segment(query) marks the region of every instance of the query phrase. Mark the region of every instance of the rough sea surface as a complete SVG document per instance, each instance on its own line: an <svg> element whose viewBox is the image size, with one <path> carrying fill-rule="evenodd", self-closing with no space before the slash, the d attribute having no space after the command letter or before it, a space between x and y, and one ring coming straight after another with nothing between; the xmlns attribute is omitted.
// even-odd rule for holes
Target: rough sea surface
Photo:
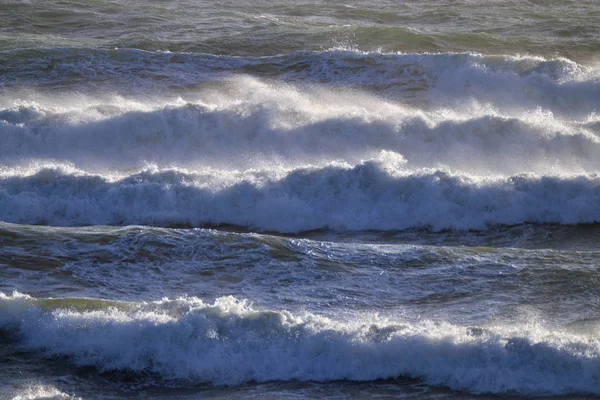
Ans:
<svg viewBox="0 0 600 400"><path fill-rule="evenodd" d="M595 0L270 1L0 0L0 399L247 399L588 399L600 397L600 3Z"/></svg>

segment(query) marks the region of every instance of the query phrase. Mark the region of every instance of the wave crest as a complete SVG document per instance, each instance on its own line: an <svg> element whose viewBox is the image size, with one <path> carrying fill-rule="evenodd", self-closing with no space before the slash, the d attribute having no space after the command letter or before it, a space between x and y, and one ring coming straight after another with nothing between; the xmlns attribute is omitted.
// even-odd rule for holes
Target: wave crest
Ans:
<svg viewBox="0 0 600 400"><path fill-rule="evenodd" d="M510 225L528 222L571 224L600 222L600 179L595 176L540 176L524 174L495 178L455 174L441 170L413 170L405 168L405 159L393 153L383 153L382 157L355 165L335 164L320 168L279 169L230 172L207 169L199 173L182 170L148 170L125 177L111 180L101 176L58 169L42 169L30 176L8 176L0 179L0 220L17 223L61 225L118 225L129 224L202 226L228 224L269 231L295 232L319 229L348 230L396 230L409 228L454 229L485 229L492 225Z"/></svg>
<svg viewBox="0 0 600 400"><path fill-rule="evenodd" d="M16 293L9 296L0 293L0 322L2 329L11 329L27 347L69 357L77 364L94 366L102 370L123 370L156 374L166 380L207 382L214 384L237 384L250 381L299 380L323 381L340 380L366 381L404 376L419 378L428 383L476 393L510 393L533 394L600 393L597 381L600 370L600 344L596 338L547 331L532 324L509 328L468 328L445 323L422 322L412 323L357 316L348 318L343 322L308 313L296 315L286 311L267 311L254 308L246 301L224 296L210 305L196 298L185 298L133 305L132 309L124 310L108 302L104 308L88 310L70 308L70 299L51 303Z"/></svg>

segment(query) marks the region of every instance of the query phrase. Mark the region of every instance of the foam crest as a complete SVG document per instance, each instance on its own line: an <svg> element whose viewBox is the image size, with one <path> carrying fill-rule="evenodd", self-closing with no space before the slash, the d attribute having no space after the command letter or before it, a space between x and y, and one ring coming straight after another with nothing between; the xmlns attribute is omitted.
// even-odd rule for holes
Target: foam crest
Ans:
<svg viewBox="0 0 600 400"><path fill-rule="evenodd" d="M67 400L71 399L76 400L80 400L80 398L76 398L64 393L50 385L32 385L26 389L20 390L11 400Z"/></svg>
<svg viewBox="0 0 600 400"><path fill-rule="evenodd" d="M425 102L438 107L473 100L489 103L505 109L543 107L563 116L588 114L596 109L599 100L600 74L596 67L581 65L564 58L549 59L527 56L493 56L474 53L398 53L364 52L348 49L332 49L324 51L298 52L266 57L236 57L197 53L148 52L131 49L104 50L90 49L50 49L13 51L0 54L0 63L4 67L6 85L20 87L28 82L38 87L42 83L50 87L67 88L76 85L79 92L84 88L94 93L108 90L123 93L156 93L158 89L165 92L195 92L200 87L226 81L233 75L247 74L262 79L274 79L297 83L301 82L338 87L364 88L391 98L421 104ZM48 64L52 65L52 70L48 73Z"/></svg>
<svg viewBox="0 0 600 400"><path fill-rule="evenodd" d="M227 224L268 231L295 232L317 229L348 230L395 230L408 228L455 229L484 229L496 225L512 225L526 222L572 224L600 222L600 179L594 175L568 175L542 176L522 174L505 177L480 177L429 169L411 170L401 156L393 153L384 153L381 157L353 165L335 163L321 168L310 168L238 171L229 172L208 169L198 172L173 169L146 170L116 180L81 172L72 173L59 169L42 169L33 175L4 177L0 179L0 219L6 222L59 225L124 225L137 224L170 226L174 225L203 226Z"/></svg>
<svg viewBox="0 0 600 400"><path fill-rule="evenodd" d="M379 319L372 316L347 316L344 322L309 313L295 314L282 310L263 310L253 307L245 300L223 297L210 304L193 297L138 304L131 312L108 306L104 309L76 310L63 306L42 308L39 301L20 294L0 295L0 326L17 337L23 346L70 358L76 364L94 366L101 370L123 370L156 375L165 380L219 384L296 380L324 381L341 380L366 381L404 376L422 379L427 383L475 393L519 393L528 395L578 393L599 394L598 375L600 371L600 344L597 338L548 330L534 324L524 324L511 327L468 328L447 323L420 322L416 323Z"/></svg>
<svg viewBox="0 0 600 400"><path fill-rule="evenodd" d="M116 96L98 99L82 97L60 101L51 98L41 98L36 102L19 102L0 111L0 132L3 138L0 161L8 165L38 163L42 160L69 163L86 171L134 170L149 163L189 168L210 167L225 169L245 169L278 166L288 167L325 164L333 160L355 163L376 156L382 149L402 154L411 167L442 167L477 174L513 174L522 172L547 173L590 173L600 171L600 128L593 113L580 120L566 120L541 107L520 111L516 116L479 103L473 103L460 109L447 108L420 110L359 92L293 86L266 82L249 77L237 77L224 89L202 92L192 99L172 98L142 101Z"/></svg>

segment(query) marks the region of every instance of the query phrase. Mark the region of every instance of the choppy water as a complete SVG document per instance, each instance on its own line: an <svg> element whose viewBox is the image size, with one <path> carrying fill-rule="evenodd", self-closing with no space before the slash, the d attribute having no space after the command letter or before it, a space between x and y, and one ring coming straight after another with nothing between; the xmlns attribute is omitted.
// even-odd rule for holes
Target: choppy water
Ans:
<svg viewBox="0 0 600 400"><path fill-rule="evenodd" d="M595 1L479 1L219 2L187 1L147 2L119 1L3 1L0 5L0 395L8 399L61 398L437 398L591 398L600 396L600 275L598 268L600 221L600 5Z"/></svg>

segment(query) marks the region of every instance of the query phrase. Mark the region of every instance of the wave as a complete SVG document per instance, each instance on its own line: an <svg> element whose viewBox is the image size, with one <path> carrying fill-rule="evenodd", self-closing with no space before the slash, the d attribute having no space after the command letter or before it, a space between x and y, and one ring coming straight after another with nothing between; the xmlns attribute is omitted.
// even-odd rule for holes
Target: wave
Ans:
<svg viewBox="0 0 600 400"><path fill-rule="evenodd" d="M42 385L39 384L35 385L31 385L24 389L18 391L14 397L12 397L12 400L67 400L71 399L76 400L81 400L81 398L71 396L67 394L60 391L54 387L50 385Z"/></svg>
<svg viewBox="0 0 600 400"><path fill-rule="evenodd" d="M317 229L348 230L396 230L409 228L454 229L485 229L494 225L512 225L526 222L572 224L600 222L600 178L594 175L542 176L522 174L505 177L479 177L431 169L416 170L406 169L404 159L396 154L385 152L378 158L354 165L334 164L319 168L256 170L243 172L206 169L200 172L150 169L121 178L111 178L83 173L75 169L43 168L29 176L11 175L0 178L0 220L17 223L63 225L120 225L127 224L205 226L225 224L279 232L297 232Z"/></svg>
<svg viewBox="0 0 600 400"><path fill-rule="evenodd" d="M365 52L341 48L322 51L304 51L265 57L239 57L197 53L150 52L132 49L101 50L97 49L58 48L54 49L31 49L0 52L0 70L4 78L3 88L12 89L19 94L22 87L68 91L113 92L132 95L143 93L150 96L158 92L191 93L238 75L248 75L261 79L270 79L297 84L317 84L331 87L358 88L397 100L440 106L461 104L473 100L494 105L505 109L541 107L563 115L586 115L596 110L599 101L600 73L596 67L583 65L564 58L546 58L530 56L490 55L474 53L399 53Z"/></svg>
<svg viewBox="0 0 600 400"><path fill-rule="evenodd" d="M126 47L150 50L162 49L242 55L268 55L306 49L319 49L337 43L355 46L364 50L383 49L387 51L452 51L471 50L512 54L530 52L544 55L563 54L585 59L593 59L599 48L596 19L598 11L591 0L571 5L555 3L543 9L534 4L524 3L506 8L497 3L486 3L485 22L471 4L450 4L443 3L414 5L387 3L379 3L377 8L367 1L358 1L351 4L281 4L273 7L268 3L237 4L235 8L212 6L208 8L192 4L184 11L162 6L150 7L145 18L137 18L135 6L121 5L100 1L89 7L82 7L76 2L60 4L50 12L41 12L31 4L12 2L5 10L3 24L12 27L17 19L20 27L0 34L0 45L4 48L71 46L91 46L109 49ZM28 15L27 21L18 20L21 15ZM199 35L197 30L201 25L203 34ZM567 13L571 18L562 18Z"/></svg>
<svg viewBox="0 0 600 400"><path fill-rule="evenodd" d="M262 168L273 165L284 166L318 165L336 160L354 163L376 156L383 149L401 154L412 167L445 167L474 174L557 173L592 173L600 171L600 123L597 115L593 113L579 119L564 119L544 108L508 113L478 103L460 108L443 108L422 110L355 91L305 88L267 82L248 77L238 77L225 86L204 92L191 99L176 98L144 101L115 96L96 99L84 96L62 99L41 97L34 101L23 101L0 109L0 134L2 138L0 161L6 164L23 164L31 160L47 159L73 163L76 167L87 171L134 168L149 162L164 166L193 167L198 165L232 169Z"/></svg>
<svg viewBox="0 0 600 400"><path fill-rule="evenodd" d="M22 346L69 358L78 365L93 366L102 371L129 371L157 376L165 380L177 382L199 382L222 385L272 381L329 381L336 380L369 381L403 376L422 379L426 383L474 393L515 393L527 395L553 395L571 393L599 394L598 377L600 373L600 343L597 338L550 330L532 323L511 327L468 327L423 321L415 323L379 319L372 316L348 316L344 322L309 313L295 314L282 310L263 310L253 307L245 300L221 296L212 305L194 297L146 303L126 303L106 302L103 307L81 308L82 299L37 299L18 293L0 295L0 328L15 336Z"/></svg>

